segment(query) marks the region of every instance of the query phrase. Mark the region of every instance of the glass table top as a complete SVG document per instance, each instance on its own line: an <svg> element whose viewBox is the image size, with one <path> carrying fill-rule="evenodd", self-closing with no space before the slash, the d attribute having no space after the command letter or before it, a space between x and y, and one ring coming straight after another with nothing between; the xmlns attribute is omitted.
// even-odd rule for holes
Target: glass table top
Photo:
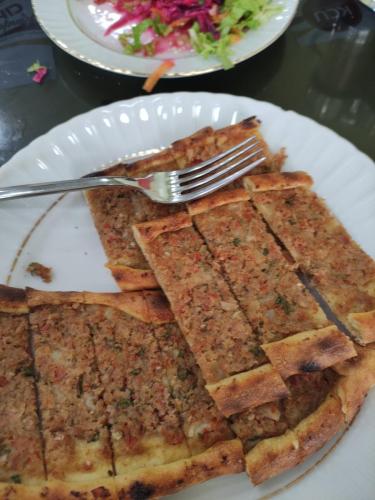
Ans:
<svg viewBox="0 0 375 500"><path fill-rule="evenodd" d="M375 13L357 0L301 0L296 17L285 34L266 50L228 71L220 71L207 75L160 81L154 92L197 91L220 92L242 95L270 102L305 115L332 129L349 140L374 160L375 153ZM0 165L4 163L17 151L54 126L78 114L108 103L141 95L143 80L135 77L116 75L90 66L68 55L54 45L39 28L32 14L30 0L3 0L0 5ZM49 75L41 86L33 83L26 69L37 59L50 68Z"/></svg>

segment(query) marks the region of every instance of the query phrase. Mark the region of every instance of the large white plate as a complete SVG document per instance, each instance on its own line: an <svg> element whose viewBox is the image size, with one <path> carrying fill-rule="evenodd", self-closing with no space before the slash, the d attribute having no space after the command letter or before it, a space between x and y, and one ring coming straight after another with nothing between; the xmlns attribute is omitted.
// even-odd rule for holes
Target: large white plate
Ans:
<svg viewBox="0 0 375 500"><path fill-rule="evenodd" d="M15 155L0 171L0 186L24 183L74 178L118 161L133 159L156 151L204 126L222 127L255 114L263 121L262 130L273 151L285 145L288 153L287 170L305 169L314 177L316 191L326 198L329 205L344 223L352 235L371 256L375 258L375 170L373 162L344 139L309 119L267 103L228 95L197 93L178 93L150 96L112 104L77 117L55 128ZM52 290L70 290L115 291L116 287L109 272L104 268L105 256L81 193L71 193L57 202L58 196L51 196L0 203L0 282L22 287L27 286ZM182 499L226 500L230 498L254 500L278 491L278 498L292 499L367 500L374 498L375 484L375 435L374 430L375 394L370 394L362 410L349 431L342 436L337 444L335 439L305 464L257 488L250 486L245 474L214 480L177 495ZM31 261L37 261L54 268L54 280L49 286L28 275L24 270Z"/></svg>
<svg viewBox="0 0 375 500"><path fill-rule="evenodd" d="M110 37L104 37L104 31L115 18L115 15L106 4L95 6L93 0L31 0L35 14L42 28L51 39L61 48L75 57L95 66L121 74L145 77L158 67L162 58L161 56L149 58L125 55L116 39L116 32ZM252 30L238 43L233 46L233 62L238 63L262 51L280 37L291 23L298 5L298 0L274 0L275 5L279 7L280 11L272 17L258 29ZM184 54L169 54L175 61L175 66L164 76L173 77L191 76L214 71L222 68L221 64L216 58L212 57L205 59L192 53Z"/></svg>

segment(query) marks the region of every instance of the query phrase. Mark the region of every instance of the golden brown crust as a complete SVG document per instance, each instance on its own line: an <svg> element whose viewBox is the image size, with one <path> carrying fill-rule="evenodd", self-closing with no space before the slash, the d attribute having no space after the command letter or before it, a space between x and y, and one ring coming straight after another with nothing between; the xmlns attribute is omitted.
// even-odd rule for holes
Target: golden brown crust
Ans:
<svg viewBox="0 0 375 500"><path fill-rule="evenodd" d="M192 218L186 213L182 212L167 217L148 222L138 224L133 226L133 231L136 237L138 242L140 238L144 241L150 242L155 239L160 235L167 232L175 231L192 226Z"/></svg>
<svg viewBox="0 0 375 500"><path fill-rule="evenodd" d="M233 414L238 413L249 408L254 408L262 404L288 396L289 392L281 377L269 363L256 368L224 379L217 383L205 385L211 396L224 416L228 417Z"/></svg>
<svg viewBox="0 0 375 500"><path fill-rule="evenodd" d="M9 287L4 285L0 285L0 312L8 313L13 314L26 314L28 311L28 307L27 307L25 291L19 288Z"/></svg>
<svg viewBox="0 0 375 500"><path fill-rule="evenodd" d="M352 343L346 335L339 331L336 326L328 326L328 327L316 330L312 330L299 333L278 341L267 344L261 346L274 367L280 374L285 379L294 374L320 371L346 359L356 356L356 351Z"/></svg>
<svg viewBox="0 0 375 500"><path fill-rule="evenodd" d="M165 295L159 290L153 291L144 291L143 294L148 310L148 317L150 322L154 324L160 324L176 322L174 316L171 310L167 299Z"/></svg>
<svg viewBox="0 0 375 500"><path fill-rule="evenodd" d="M232 203L249 200L250 198L248 191L242 188L232 190L228 191L220 191L212 195L205 197L194 202L188 203L188 211L191 216L194 216L204 212L208 211L217 207Z"/></svg>
<svg viewBox="0 0 375 500"><path fill-rule="evenodd" d="M247 176L244 179L244 186L251 192L256 192L291 189L293 188L302 187L310 188L313 184L313 180L306 172L300 171L292 172L274 173L257 175Z"/></svg>
<svg viewBox="0 0 375 500"><path fill-rule="evenodd" d="M350 423L360 408L368 392L375 384L375 350L371 348L365 348L357 347L358 356L338 364L334 366L335 371L342 376L336 384L335 391L341 400L342 404L342 409L347 423Z"/></svg>
<svg viewBox="0 0 375 500"><path fill-rule="evenodd" d="M196 150L205 145L205 143L214 143L213 133L214 134L212 127L204 127L190 136L176 141L168 148L156 154L151 157L140 160L126 166L127 175L134 176L146 175L152 172L161 171L165 171L177 168L175 163L187 155L187 151L192 149Z"/></svg>
<svg viewBox="0 0 375 500"><path fill-rule="evenodd" d="M106 266L111 272L119 287L125 291L130 291L160 288L153 273L150 269L138 269L127 266L126 265L108 262Z"/></svg>
<svg viewBox="0 0 375 500"><path fill-rule="evenodd" d="M68 291L64 292L50 292L33 289L28 287L26 290L26 297L28 306L32 308L47 304L52 305L58 305L64 303L85 303L84 292L72 292Z"/></svg>
<svg viewBox="0 0 375 500"><path fill-rule="evenodd" d="M101 479L103 480L98 479L82 483L66 482L54 480L45 481L39 485L28 485L18 484L0 483L0 500L82 500L116 500L118 497L114 479L112 478Z"/></svg>
<svg viewBox="0 0 375 500"><path fill-rule="evenodd" d="M257 485L295 466L300 462L299 453L299 445L297 437L293 431L286 431L283 435L266 439L257 444L245 457L246 463L246 470L253 484Z"/></svg>
<svg viewBox="0 0 375 500"><path fill-rule="evenodd" d="M375 310L372 311L359 313L350 313L348 316L348 321L352 327L352 331L355 336L357 341L362 345L365 345L370 343L375 342Z"/></svg>
<svg viewBox="0 0 375 500"><path fill-rule="evenodd" d="M295 466L322 447L326 443L338 432L344 428L344 418L341 409L341 403L338 397L333 394L329 394L324 402L320 405L318 409L299 423L294 429L285 433L281 436L266 439L254 447L246 456L246 469L253 483L257 485Z"/></svg>
<svg viewBox="0 0 375 500"><path fill-rule="evenodd" d="M69 303L92 304L107 306L117 309L146 323L155 323L159 324L173 321L173 317L168 304L164 296L160 291L146 292L139 291L131 292L109 293L77 292L48 292L36 290L29 288L26 291L28 306L32 308L42 305L57 305Z"/></svg>
<svg viewBox="0 0 375 500"><path fill-rule="evenodd" d="M117 487L119 500L151 499L174 493L192 485L197 484L218 476L242 472L244 470L243 453L241 442L235 438L235 440L220 442L198 455L169 464L141 469L122 476L116 476L115 480Z"/></svg>

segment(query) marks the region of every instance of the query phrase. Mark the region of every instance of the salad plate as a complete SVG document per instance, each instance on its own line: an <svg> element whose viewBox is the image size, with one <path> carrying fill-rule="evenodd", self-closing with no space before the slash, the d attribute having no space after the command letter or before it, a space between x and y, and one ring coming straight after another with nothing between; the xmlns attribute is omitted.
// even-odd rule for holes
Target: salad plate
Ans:
<svg viewBox="0 0 375 500"><path fill-rule="evenodd" d="M53 181L79 177L121 161L132 161L160 151L172 142L206 126L221 128L256 114L262 122L261 131L273 152L285 145L288 156L285 166L286 171L306 170L314 179L314 190L323 197L353 237L371 257L375 258L375 171L373 161L348 142L330 130L307 118L268 103L231 95L200 93L176 93L140 97L93 110L58 126L17 153L0 171L0 186ZM102 292L117 291L116 285L105 265L106 258L82 193L70 193L62 197L55 195L0 203L0 283L21 287L30 287L47 290L84 290ZM375 435L372 431L375 406L375 392L371 391L349 431L336 438L298 467L257 487L253 487L245 474L215 479L176 495L176 499L219 500L234 498L241 500L255 500L275 498L282 500L312 500L316 498L348 500L369 500L375 491ZM30 262L38 262L53 269L52 283L45 283L25 272Z"/></svg>
<svg viewBox="0 0 375 500"><path fill-rule="evenodd" d="M298 4L298 0L263 0L269 14L259 17L256 28L247 30L241 38L230 46L229 62L223 64L223 59L213 55L205 57L183 43L177 42L171 50L146 56L138 52L130 54L120 42L119 35L126 33L127 28L121 25L116 30L116 24L123 14L117 11L110 0L97 1L93 0L62 0L58 2L47 0L32 0L35 16L48 37L62 49L71 55L94 66L120 74L147 77L155 72L166 59L174 61L162 76L167 77L179 77L192 76L212 72L248 59L263 50L277 40L286 30L294 17ZM207 52L207 47L202 47L201 52ZM108 27L115 27L108 34Z"/></svg>

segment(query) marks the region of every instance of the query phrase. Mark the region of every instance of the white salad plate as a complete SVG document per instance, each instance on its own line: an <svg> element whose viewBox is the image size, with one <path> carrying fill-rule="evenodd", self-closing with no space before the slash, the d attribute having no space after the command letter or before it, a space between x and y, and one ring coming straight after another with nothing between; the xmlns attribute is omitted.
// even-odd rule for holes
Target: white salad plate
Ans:
<svg viewBox="0 0 375 500"><path fill-rule="evenodd" d="M180 52L170 53L153 57L131 56L125 54L118 40L118 35L123 32L124 28L115 31L109 36L104 36L105 30L121 16L106 3L97 6L93 0L32 0L35 16L48 37L62 49L73 56L94 66L121 74L146 77L154 71L166 57L174 59L175 65L164 77L176 77L191 76L211 72L222 68L220 61L214 57L204 58L193 52ZM263 50L279 38L285 31L294 17L298 4L298 0L272 0L278 11L266 21L257 29L249 31L242 40L232 47L232 61L236 64L249 58Z"/></svg>
<svg viewBox="0 0 375 500"><path fill-rule="evenodd" d="M352 236L375 259L375 165L368 157L335 133L310 119L268 103L231 95L200 93L176 93L141 97L96 109L58 126L29 144L0 169L0 186L76 178L120 161L130 161L160 150L176 139L184 137L205 126L224 127L256 114L262 121L262 132L272 151L285 146L288 154L285 171L306 170L315 180L314 189L327 200L328 205L344 224ZM82 193L71 193L61 197L56 195L0 202L0 282L15 286L54 290L116 291L117 287L110 273L104 266L106 259ZM177 499L216 500L256 500L275 497L285 500L372 500L375 492L375 434L374 430L375 394L373 390L349 430L334 439L302 465L258 487L253 487L245 474L215 479L176 495ZM53 268L53 281L49 285L26 273L27 265L34 261Z"/></svg>

